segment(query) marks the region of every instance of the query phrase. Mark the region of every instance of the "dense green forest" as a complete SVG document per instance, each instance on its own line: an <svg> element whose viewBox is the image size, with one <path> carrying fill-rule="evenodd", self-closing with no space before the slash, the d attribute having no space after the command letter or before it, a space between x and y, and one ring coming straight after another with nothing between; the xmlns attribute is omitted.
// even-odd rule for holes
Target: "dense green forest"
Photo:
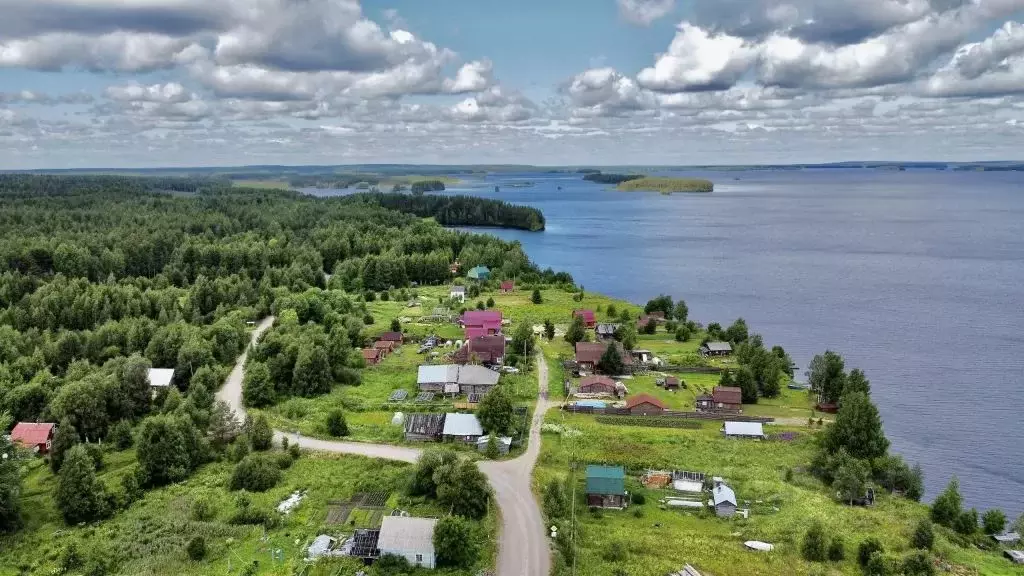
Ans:
<svg viewBox="0 0 1024 576"><path fill-rule="evenodd" d="M226 450L235 434L229 409L213 402L213 394L248 341L247 323L276 312L280 328L257 349L256 358L266 361L274 385L267 393L310 396L359 381L363 359L354 349L365 345L366 292L450 281L449 263L457 259L466 267L487 265L497 277L517 277L520 282L571 282L571 276L538 270L518 246L492 237L449 230L421 217L429 214L441 222L499 225L527 218L517 207L480 199L395 195L360 195L344 198L317 198L288 191L233 188L221 180L92 176L0 175L0 413L5 432L17 421L60 422L50 465L60 472L62 458L76 444L101 440L130 443L135 429L140 465L124 478L121 492L100 494L87 510L64 510L65 517L77 521L105 518L131 503L143 489L179 480ZM17 529L23 516L18 505L18 476L7 461L0 473L0 531ZM149 367L173 368L175 386L153 398L145 375ZM78 459L74 478L90 476ZM328 288L325 272L335 272Z"/></svg>
<svg viewBox="0 0 1024 576"><path fill-rule="evenodd" d="M587 173L583 178L583 180L597 183L612 184L618 184L632 180L643 178L643 175L629 174L607 174L599 172L593 172L591 173Z"/></svg>
<svg viewBox="0 0 1024 576"><path fill-rule="evenodd" d="M420 193L434 191L445 191L445 185L443 181L439 180L422 180L411 183L411 191L414 193Z"/></svg>
<svg viewBox="0 0 1024 576"><path fill-rule="evenodd" d="M384 194L362 194L350 197L355 201L371 202L387 208L423 217L432 217L439 223L446 226L484 226L512 228L536 231L545 229L545 222L543 214L535 208L510 204L502 201L463 196Z"/></svg>

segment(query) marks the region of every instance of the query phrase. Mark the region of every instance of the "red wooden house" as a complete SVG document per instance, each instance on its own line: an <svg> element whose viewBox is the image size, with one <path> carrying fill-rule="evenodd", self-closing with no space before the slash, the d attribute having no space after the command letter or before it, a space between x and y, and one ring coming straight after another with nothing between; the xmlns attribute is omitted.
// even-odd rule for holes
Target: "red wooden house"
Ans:
<svg viewBox="0 0 1024 576"><path fill-rule="evenodd" d="M507 280L500 283L500 292L504 294L510 293L514 292L515 286L513 281Z"/></svg>
<svg viewBox="0 0 1024 576"><path fill-rule="evenodd" d="M659 415L663 413L666 408L665 404L653 396L646 394L640 394L631 397L627 400L626 407L631 415Z"/></svg>
<svg viewBox="0 0 1024 576"><path fill-rule="evenodd" d="M596 325L596 316L593 310L582 309L573 311L573 317L582 317L584 324L587 328L594 328Z"/></svg>
<svg viewBox="0 0 1024 576"><path fill-rule="evenodd" d="M460 321L464 328L466 338L470 339L482 336L500 334L502 322L502 313L498 310L471 310L464 313Z"/></svg>
<svg viewBox="0 0 1024 576"><path fill-rule="evenodd" d="M600 393L611 394L615 394L615 381L608 377L597 375L593 375L582 378L577 392L588 394L596 394Z"/></svg>
<svg viewBox="0 0 1024 576"><path fill-rule="evenodd" d="M610 344L609 342L578 342L575 347L575 358L578 369L586 371L593 371L596 367L605 351ZM619 352L625 366L632 366L634 362L631 355L624 350L620 342L615 342L611 344L615 346Z"/></svg>
<svg viewBox="0 0 1024 576"><path fill-rule="evenodd" d="M486 365L502 364L505 353L505 338L502 334L495 335L485 335L469 339L466 344L454 353L454 362L461 364L470 363L474 360Z"/></svg>
<svg viewBox="0 0 1024 576"><path fill-rule="evenodd" d="M383 359L384 351L377 348L368 348L366 349L362 349L362 355L366 364L370 366L378 364Z"/></svg>
<svg viewBox="0 0 1024 576"><path fill-rule="evenodd" d="M13 442L35 451L43 455L49 451L54 434L55 428L55 424L51 423L35 423L19 422L13 429L10 435Z"/></svg>

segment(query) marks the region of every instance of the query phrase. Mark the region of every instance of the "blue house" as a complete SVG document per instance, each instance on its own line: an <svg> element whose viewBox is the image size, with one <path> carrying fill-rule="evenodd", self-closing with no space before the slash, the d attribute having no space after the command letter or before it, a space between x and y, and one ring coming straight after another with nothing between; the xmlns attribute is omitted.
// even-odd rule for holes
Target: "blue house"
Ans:
<svg viewBox="0 0 1024 576"><path fill-rule="evenodd" d="M483 266L477 266L467 271L467 278L480 281L486 281L490 275L490 271L487 267Z"/></svg>

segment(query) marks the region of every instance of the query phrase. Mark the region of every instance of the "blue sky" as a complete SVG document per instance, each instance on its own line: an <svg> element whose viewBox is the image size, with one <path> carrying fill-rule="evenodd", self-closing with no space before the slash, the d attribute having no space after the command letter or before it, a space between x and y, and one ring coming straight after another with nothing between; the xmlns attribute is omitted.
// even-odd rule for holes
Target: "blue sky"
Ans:
<svg viewBox="0 0 1024 576"><path fill-rule="evenodd" d="M673 164L814 162L859 159L973 160L1018 159L1024 119L1024 0L524 0L514 3L467 1L237 0L0 0L0 169L60 167L407 162L442 163Z"/></svg>

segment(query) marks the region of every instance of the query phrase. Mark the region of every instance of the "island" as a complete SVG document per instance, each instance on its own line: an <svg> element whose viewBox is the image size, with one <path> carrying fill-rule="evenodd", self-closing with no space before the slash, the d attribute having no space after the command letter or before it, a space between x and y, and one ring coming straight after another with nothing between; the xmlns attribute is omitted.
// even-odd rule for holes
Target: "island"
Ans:
<svg viewBox="0 0 1024 576"><path fill-rule="evenodd" d="M646 176L640 178L627 180L618 184L616 189L622 191L651 191L669 194L676 192L696 192L705 193L714 191L713 182L705 179L691 178Z"/></svg>

